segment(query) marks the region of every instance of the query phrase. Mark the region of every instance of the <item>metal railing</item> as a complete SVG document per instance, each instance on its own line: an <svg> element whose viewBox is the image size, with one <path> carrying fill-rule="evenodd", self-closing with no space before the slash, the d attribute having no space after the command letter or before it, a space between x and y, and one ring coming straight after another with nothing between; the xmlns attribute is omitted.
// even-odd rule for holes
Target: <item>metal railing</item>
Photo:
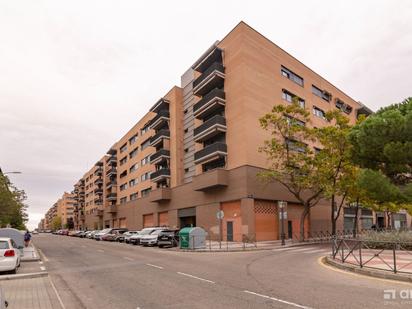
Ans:
<svg viewBox="0 0 412 309"><path fill-rule="evenodd" d="M399 242L377 241L357 239L350 239L335 237L332 242L332 258L342 263L350 264L362 268L367 268L398 273L412 274L412 242Z"/></svg>
<svg viewBox="0 0 412 309"><path fill-rule="evenodd" d="M191 236L190 234L188 239L183 236L179 236L180 245L182 245L182 242L187 244L189 247L182 247L181 250L196 251L200 250L205 251L228 251L249 250L257 247L256 236L255 234L241 234L225 235L225 237L221 239L218 235L212 234L207 234L206 237L202 236Z"/></svg>

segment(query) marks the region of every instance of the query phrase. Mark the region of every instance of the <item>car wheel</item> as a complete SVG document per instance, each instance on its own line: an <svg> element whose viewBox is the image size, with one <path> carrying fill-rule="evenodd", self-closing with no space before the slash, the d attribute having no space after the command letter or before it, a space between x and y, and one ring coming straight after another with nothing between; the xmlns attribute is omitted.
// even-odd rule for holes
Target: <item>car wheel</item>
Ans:
<svg viewBox="0 0 412 309"><path fill-rule="evenodd" d="M11 271L12 274L16 274L17 272L17 265L16 268Z"/></svg>
<svg viewBox="0 0 412 309"><path fill-rule="evenodd" d="M163 245L160 245L157 247L162 248L163 248Z"/></svg>

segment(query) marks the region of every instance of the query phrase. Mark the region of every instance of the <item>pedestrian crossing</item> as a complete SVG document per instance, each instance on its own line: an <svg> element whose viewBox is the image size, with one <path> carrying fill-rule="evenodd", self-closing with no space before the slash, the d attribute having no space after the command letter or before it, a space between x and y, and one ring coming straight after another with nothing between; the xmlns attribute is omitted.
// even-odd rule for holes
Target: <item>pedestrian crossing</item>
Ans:
<svg viewBox="0 0 412 309"><path fill-rule="evenodd" d="M272 249L272 251L282 253L290 253L309 254L326 254L331 252L331 248L326 247L312 246L297 246L293 247L283 247Z"/></svg>

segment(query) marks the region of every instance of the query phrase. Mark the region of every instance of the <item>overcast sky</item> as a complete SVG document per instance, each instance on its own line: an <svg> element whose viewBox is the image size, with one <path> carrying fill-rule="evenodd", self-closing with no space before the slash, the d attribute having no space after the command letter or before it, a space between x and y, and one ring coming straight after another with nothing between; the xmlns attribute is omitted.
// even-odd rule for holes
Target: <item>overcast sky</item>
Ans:
<svg viewBox="0 0 412 309"><path fill-rule="evenodd" d="M66 191L72 190L72 186L105 152L119 138L163 95L174 85L180 85L180 77L215 40L222 39L240 20L244 21L354 98L362 102L374 110L412 95L412 1L358 1L223 1L125 1L93 0L7 1L0 2L0 167L5 171L23 171L22 175L10 175L12 181L27 192L30 218L29 227L33 228L51 205Z"/></svg>

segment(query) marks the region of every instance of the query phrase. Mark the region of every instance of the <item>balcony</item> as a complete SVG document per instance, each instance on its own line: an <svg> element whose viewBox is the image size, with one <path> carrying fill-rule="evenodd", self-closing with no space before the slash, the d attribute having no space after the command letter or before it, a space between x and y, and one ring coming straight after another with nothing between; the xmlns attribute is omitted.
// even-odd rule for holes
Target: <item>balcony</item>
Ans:
<svg viewBox="0 0 412 309"><path fill-rule="evenodd" d="M150 110L151 112L158 113L163 110L169 110L169 100L162 98L160 100L156 102L156 103Z"/></svg>
<svg viewBox="0 0 412 309"><path fill-rule="evenodd" d="M106 207L106 212L109 213L113 214L117 213L117 206L115 205L110 205Z"/></svg>
<svg viewBox="0 0 412 309"><path fill-rule="evenodd" d="M221 89L215 88L204 96L201 100L194 104L193 109L194 116L199 119L202 119L211 114L215 113L221 109L224 108L226 100L225 99L225 92Z"/></svg>
<svg viewBox="0 0 412 309"><path fill-rule="evenodd" d="M115 148L111 148L107 151L107 155L108 154L112 156L116 155L117 154L117 150Z"/></svg>
<svg viewBox="0 0 412 309"><path fill-rule="evenodd" d="M103 183L103 179L101 178L99 178L95 180L94 183L96 185L102 185Z"/></svg>
<svg viewBox="0 0 412 309"><path fill-rule="evenodd" d="M170 159L170 151L165 149L161 149L155 153L154 154L150 156L150 164L156 164L161 162L164 160Z"/></svg>
<svg viewBox="0 0 412 309"><path fill-rule="evenodd" d="M149 198L150 202L160 202L167 201L171 199L171 189L169 188L159 188L155 190L150 192Z"/></svg>
<svg viewBox="0 0 412 309"><path fill-rule="evenodd" d="M215 88L223 88L225 75L224 72L224 66L220 63L216 62L209 67L206 71L193 81L193 94L203 96L208 93Z"/></svg>
<svg viewBox="0 0 412 309"><path fill-rule="evenodd" d="M94 172L94 175L97 176L101 176L103 172L103 168L102 167L98 167Z"/></svg>
<svg viewBox="0 0 412 309"><path fill-rule="evenodd" d="M110 169L106 172L107 177L108 176L109 177L116 176L117 174L117 169L113 168L112 168Z"/></svg>
<svg viewBox="0 0 412 309"><path fill-rule="evenodd" d="M165 179L170 178L170 169L168 168L163 168L151 173L150 177L151 181L156 182L158 182Z"/></svg>
<svg viewBox="0 0 412 309"><path fill-rule="evenodd" d="M103 166L103 162L99 161L94 165L97 167L102 167Z"/></svg>
<svg viewBox="0 0 412 309"><path fill-rule="evenodd" d="M193 180L193 190L198 191L202 191L204 192L209 190L228 186L228 171L223 169L214 169L216 170L209 171L199 175L195 176Z"/></svg>
<svg viewBox="0 0 412 309"><path fill-rule="evenodd" d="M106 189L109 189L117 185L117 181L111 181L110 183L109 181L106 187Z"/></svg>
<svg viewBox="0 0 412 309"><path fill-rule="evenodd" d="M103 194L103 188L96 188L94 191L95 194L99 194L99 195Z"/></svg>
<svg viewBox="0 0 412 309"><path fill-rule="evenodd" d="M110 165L114 165L117 164L117 156L110 156L106 161L106 163Z"/></svg>
<svg viewBox="0 0 412 309"><path fill-rule="evenodd" d="M112 201L116 201L117 199L117 193L111 193L107 195L106 198L107 200Z"/></svg>
<svg viewBox="0 0 412 309"><path fill-rule="evenodd" d="M161 110L157 115L157 116L152 119L150 123L150 128L154 130L156 130L167 124L170 118L170 114L168 110Z"/></svg>
<svg viewBox="0 0 412 309"><path fill-rule="evenodd" d="M209 161L218 157L226 156L227 154L227 145L224 143L219 142L209 145L202 149L198 151L194 154L195 164L203 163L207 161Z"/></svg>
<svg viewBox="0 0 412 309"><path fill-rule="evenodd" d="M160 130L159 132L152 137L150 139L151 146L155 147L161 143L162 141L163 143L163 139L170 139L170 131L168 130Z"/></svg>
<svg viewBox="0 0 412 309"><path fill-rule="evenodd" d="M102 217L104 213L104 211L100 209L99 209L93 214L97 217Z"/></svg>
<svg viewBox="0 0 412 309"><path fill-rule="evenodd" d="M194 141L197 142L202 142L211 138L221 133L225 133L227 129L226 124L226 120L223 116L217 115L216 115L205 122L196 128L194 130Z"/></svg>
<svg viewBox="0 0 412 309"><path fill-rule="evenodd" d="M199 72L204 72L211 65L216 62L222 63L223 59L222 54L222 50L219 48L214 47L213 49L209 49L209 51L205 53L203 57L201 57L193 67L193 69Z"/></svg>

